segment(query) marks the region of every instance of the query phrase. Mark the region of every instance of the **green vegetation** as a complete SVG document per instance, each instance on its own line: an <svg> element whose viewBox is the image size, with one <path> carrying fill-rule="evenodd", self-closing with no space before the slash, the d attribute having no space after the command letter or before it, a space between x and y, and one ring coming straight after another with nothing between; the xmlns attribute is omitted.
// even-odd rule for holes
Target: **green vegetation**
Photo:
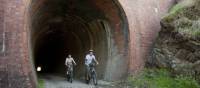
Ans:
<svg viewBox="0 0 200 88"><path fill-rule="evenodd" d="M136 77L129 77L128 79L128 83L129 83L131 87L136 88L200 88L200 86L197 82L196 80L195 80L191 77L184 76L180 76L172 77L171 73L168 70L164 69L146 69L141 73L143 74L141 74Z"/></svg>
<svg viewBox="0 0 200 88"><path fill-rule="evenodd" d="M187 8L193 6L195 4L196 0L184 0L174 6L170 9L169 14L174 14L184 8Z"/></svg>
<svg viewBox="0 0 200 88"><path fill-rule="evenodd" d="M169 14L174 14L179 11L183 8L185 7L181 4L178 4L174 6L170 9L169 13L170 12Z"/></svg>
<svg viewBox="0 0 200 88"><path fill-rule="evenodd" d="M45 88L44 85L44 80L42 79L38 79L38 88Z"/></svg>
<svg viewBox="0 0 200 88"><path fill-rule="evenodd" d="M200 20L194 21L191 20L187 18L183 18L176 20L174 26L175 24L175 29L177 30L174 30L188 38L192 38L195 39L199 37L200 35Z"/></svg>
<svg viewBox="0 0 200 88"><path fill-rule="evenodd" d="M177 32L183 36L187 39L199 39L200 37L200 5L199 7L200 1L192 0L185 0L183 1L182 2L177 4L170 9L169 14L165 16L162 20L162 24L163 23L168 26L175 29L174 32Z"/></svg>
<svg viewBox="0 0 200 88"><path fill-rule="evenodd" d="M175 5L170 9L168 14L167 15L163 17L165 21L166 20L168 22L174 21L180 14L183 14L181 13L185 11L187 7L190 7L195 4L194 3L195 0L185 0L183 1L182 2Z"/></svg>

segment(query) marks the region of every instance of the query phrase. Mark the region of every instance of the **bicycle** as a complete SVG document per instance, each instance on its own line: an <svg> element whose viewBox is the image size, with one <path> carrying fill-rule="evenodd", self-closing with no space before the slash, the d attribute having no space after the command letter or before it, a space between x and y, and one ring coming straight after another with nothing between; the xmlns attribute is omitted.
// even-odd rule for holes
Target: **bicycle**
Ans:
<svg viewBox="0 0 200 88"><path fill-rule="evenodd" d="M86 79L86 83L89 84L92 78L94 85L97 85L97 75L95 69L95 65L96 64L92 63L90 64L89 65L89 71L87 77L88 75L88 79Z"/></svg>
<svg viewBox="0 0 200 88"><path fill-rule="evenodd" d="M68 65L67 72L67 80L72 83L73 81L73 65L71 64L72 65Z"/></svg>

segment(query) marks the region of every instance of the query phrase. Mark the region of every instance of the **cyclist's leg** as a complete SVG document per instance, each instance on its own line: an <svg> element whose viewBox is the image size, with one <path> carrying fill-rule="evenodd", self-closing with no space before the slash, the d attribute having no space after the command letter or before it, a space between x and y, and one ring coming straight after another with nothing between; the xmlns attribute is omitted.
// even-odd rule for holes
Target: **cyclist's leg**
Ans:
<svg viewBox="0 0 200 88"><path fill-rule="evenodd" d="M68 64L66 67L66 73L68 76Z"/></svg>
<svg viewBox="0 0 200 88"><path fill-rule="evenodd" d="M68 64L67 66L67 74L69 74L70 70L70 66Z"/></svg>
<svg viewBox="0 0 200 88"><path fill-rule="evenodd" d="M71 77L73 80L73 65L71 65Z"/></svg>
<svg viewBox="0 0 200 88"><path fill-rule="evenodd" d="M87 65L85 65L85 74L87 81L89 77L89 66Z"/></svg>

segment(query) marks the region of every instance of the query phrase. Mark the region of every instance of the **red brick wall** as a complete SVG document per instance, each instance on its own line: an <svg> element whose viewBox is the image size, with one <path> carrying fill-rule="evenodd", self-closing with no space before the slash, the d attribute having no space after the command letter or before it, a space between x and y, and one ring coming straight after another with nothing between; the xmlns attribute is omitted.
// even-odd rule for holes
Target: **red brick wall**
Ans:
<svg viewBox="0 0 200 88"><path fill-rule="evenodd" d="M174 2L174 0L119 0L127 16L128 22L129 22L130 40L130 55L129 72L132 73L136 73L141 70L144 66L145 59L148 58L149 50L150 52L152 44L156 37L158 32L160 29L160 21L161 17L165 14Z"/></svg>
<svg viewBox="0 0 200 88"><path fill-rule="evenodd" d="M28 8L27 9L28 2L25 2L25 0L3 0L3 3L2 2L2 0L1 1L1 3L4 7L4 11L3 16L4 20L3 23L1 20L1 24L5 24L4 25L3 29L0 30L5 30L5 55L1 55L0 58L0 88L34 88L35 86L35 79L33 73L32 64L30 64L31 61L29 57L28 38L28 28L26 24L27 18L27 14L24 14L27 12ZM0 14L1 15L2 17L2 14Z"/></svg>

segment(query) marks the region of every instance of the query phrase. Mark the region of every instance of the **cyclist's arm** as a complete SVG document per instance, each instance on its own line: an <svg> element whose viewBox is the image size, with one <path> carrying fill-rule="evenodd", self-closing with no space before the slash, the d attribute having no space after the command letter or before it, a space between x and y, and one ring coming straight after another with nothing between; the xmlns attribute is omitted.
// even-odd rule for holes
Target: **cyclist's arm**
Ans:
<svg viewBox="0 0 200 88"><path fill-rule="evenodd" d="M95 60L96 64L99 64L95 57L94 58L94 62Z"/></svg>
<svg viewBox="0 0 200 88"><path fill-rule="evenodd" d="M76 66L76 63L72 57L73 64L74 63Z"/></svg>

